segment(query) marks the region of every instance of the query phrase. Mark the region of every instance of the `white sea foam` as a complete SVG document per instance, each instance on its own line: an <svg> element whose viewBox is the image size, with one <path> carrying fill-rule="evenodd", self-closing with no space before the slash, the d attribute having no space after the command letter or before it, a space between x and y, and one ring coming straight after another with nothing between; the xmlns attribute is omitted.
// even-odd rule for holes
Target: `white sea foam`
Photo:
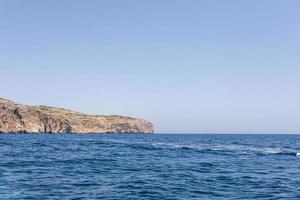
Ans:
<svg viewBox="0 0 300 200"><path fill-rule="evenodd" d="M203 144L191 144L183 145L185 144L167 143L152 143L153 146L163 148L185 149L204 150L209 150L219 152L230 152L242 154L282 154L296 154L294 153L298 151L289 148L273 147L264 147L248 145L238 144L220 144L216 145L201 143ZM300 152L296 155L300 157Z"/></svg>
<svg viewBox="0 0 300 200"><path fill-rule="evenodd" d="M169 142L149 142L139 141L141 142L136 141L134 142L126 140L116 139L110 139L104 141L109 142L122 144L129 145L143 145L150 146L155 148L170 149L189 149L194 150L201 151L224 152L230 152L240 154L248 154L246 155L253 154L282 154L280 153L287 154L295 154L296 156L300 156L300 151L297 155L296 153L297 151L289 148L271 147L265 147L243 144L209 144L205 143L181 144Z"/></svg>
<svg viewBox="0 0 300 200"><path fill-rule="evenodd" d="M284 152L284 149L276 147L263 147L265 148L261 148L261 151L265 153L272 154L276 154Z"/></svg>

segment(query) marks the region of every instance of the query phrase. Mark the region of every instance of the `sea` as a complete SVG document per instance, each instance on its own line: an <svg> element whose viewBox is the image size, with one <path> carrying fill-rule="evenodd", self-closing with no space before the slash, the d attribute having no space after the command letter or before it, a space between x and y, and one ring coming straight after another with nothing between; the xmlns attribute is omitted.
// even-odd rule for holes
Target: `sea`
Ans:
<svg viewBox="0 0 300 200"><path fill-rule="evenodd" d="M49 199L66 200L95 199L138 200L142 199L151 200L166 200L219 199L234 199L238 200L251 199L300 199L300 157L295 156L300 150L300 135L270 135L218 134L89 134L0 134L0 199L45 200Z"/></svg>

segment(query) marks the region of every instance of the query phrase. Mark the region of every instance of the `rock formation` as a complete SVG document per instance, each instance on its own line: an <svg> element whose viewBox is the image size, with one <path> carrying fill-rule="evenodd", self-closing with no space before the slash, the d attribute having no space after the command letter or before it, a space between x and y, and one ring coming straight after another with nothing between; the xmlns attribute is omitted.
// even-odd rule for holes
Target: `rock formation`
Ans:
<svg viewBox="0 0 300 200"><path fill-rule="evenodd" d="M0 132L5 133L153 133L153 125L148 121L142 119L113 115L109 116L99 115L89 115L65 109L46 106L29 106L15 103L5 99L0 98Z"/></svg>

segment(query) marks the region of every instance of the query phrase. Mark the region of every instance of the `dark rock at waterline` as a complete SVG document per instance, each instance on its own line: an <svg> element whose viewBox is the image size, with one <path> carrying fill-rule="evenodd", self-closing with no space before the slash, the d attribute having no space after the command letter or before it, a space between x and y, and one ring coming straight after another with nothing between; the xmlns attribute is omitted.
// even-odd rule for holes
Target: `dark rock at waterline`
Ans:
<svg viewBox="0 0 300 200"><path fill-rule="evenodd" d="M66 109L46 106L29 106L15 103L5 99L0 98L0 133L153 133L153 124L147 120L129 117L114 115L109 116L101 115L88 115L78 112Z"/></svg>

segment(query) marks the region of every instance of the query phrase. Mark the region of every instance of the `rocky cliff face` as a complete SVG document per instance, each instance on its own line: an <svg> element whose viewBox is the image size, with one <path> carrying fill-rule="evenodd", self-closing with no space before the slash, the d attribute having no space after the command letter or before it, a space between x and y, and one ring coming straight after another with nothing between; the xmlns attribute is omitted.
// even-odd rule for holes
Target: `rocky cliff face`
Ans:
<svg viewBox="0 0 300 200"><path fill-rule="evenodd" d="M15 103L11 101L0 98L0 132L7 133L80 133L153 133L153 125L148 121L141 119L112 115L113 116L93 115L89 115L65 109L45 106L28 106Z"/></svg>

